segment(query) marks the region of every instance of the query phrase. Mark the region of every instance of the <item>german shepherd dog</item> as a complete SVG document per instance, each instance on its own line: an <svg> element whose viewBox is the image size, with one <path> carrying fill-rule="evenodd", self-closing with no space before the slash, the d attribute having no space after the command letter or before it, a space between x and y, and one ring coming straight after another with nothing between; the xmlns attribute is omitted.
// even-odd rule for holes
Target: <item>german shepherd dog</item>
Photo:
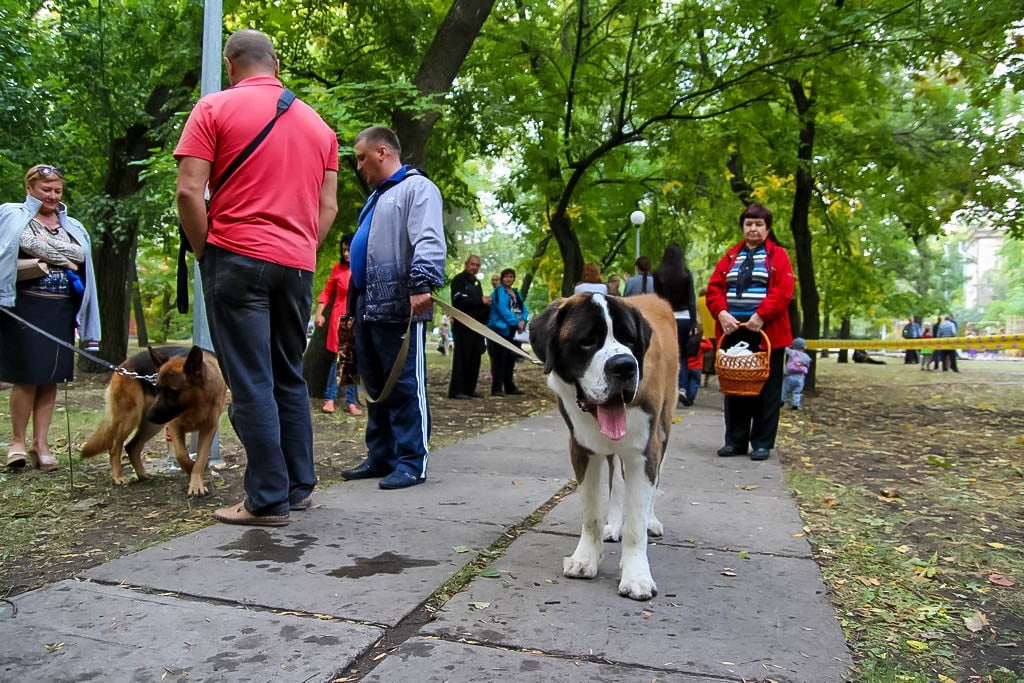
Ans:
<svg viewBox="0 0 1024 683"><path fill-rule="evenodd" d="M166 424L172 440L175 459L183 471L189 474L188 495L204 496L209 492L203 480L209 460L211 447L225 402L227 388L215 356L196 346L190 348L169 346L136 353L120 366L143 376L157 374L156 384L114 373L106 389L104 418L97 430L82 448L81 457L90 457L106 450L109 454L112 480L117 484L127 484L131 480L122 470L122 451L126 452L139 480L148 478L142 460L142 448ZM199 432L197 459L193 464L184 437L189 432Z"/></svg>

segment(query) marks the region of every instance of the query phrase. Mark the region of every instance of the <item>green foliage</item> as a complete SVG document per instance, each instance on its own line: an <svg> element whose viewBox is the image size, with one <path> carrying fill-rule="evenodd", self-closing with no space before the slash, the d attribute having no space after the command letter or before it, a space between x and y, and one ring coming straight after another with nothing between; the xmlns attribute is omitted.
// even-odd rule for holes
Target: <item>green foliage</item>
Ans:
<svg viewBox="0 0 1024 683"><path fill-rule="evenodd" d="M638 206L646 212L640 250L657 263L666 244L680 241L700 284L726 246L737 241L738 180L775 211L777 232L788 246L800 130L810 120L817 130L811 172L816 190L808 218L813 240L812 263L826 314L869 318L949 308L958 275L936 241L945 220L982 218L1018 237L1024 234L1019 83L1024 70L1018 20L1011 2L969 8L954 0L863 3L665 3L652 0L588 0L497 3L451 91L439 99L423 97L413 84L420 62L452 2L437 0L326 2L322 0L229 0L224 7L224 31L254 25L272 36L282 63L282 78L337 131L344 156L361 127L391 123L396 111L442 113L427 149L427 168L446 198L452 274L459 271L466 247L481 253L488 273L510 264L534 281L530 301L541 304L561 292L582 262L597 261L605 274L633 272L634 234L627 215ZM137 240L141 260L169 257L176 239L173 147L196 94L203 4L195 0L53 0L45 4L8 0L0 10L0 188L10 200L21 197L24 168L43 160L68 171L67 202L101 244L109 240L126 254ZM327 242L350 230L367 190L346 158L342 165L337 226ZM1008 293L997 309L1006 315L1018 310L1018 283L1008 274L997 285ZM142 282L152 306L162 301L163 282ZM792 93L796 84L811 98L809 110L798 113ZM337 254L324 248L317 271L322 282Z"/></svg>

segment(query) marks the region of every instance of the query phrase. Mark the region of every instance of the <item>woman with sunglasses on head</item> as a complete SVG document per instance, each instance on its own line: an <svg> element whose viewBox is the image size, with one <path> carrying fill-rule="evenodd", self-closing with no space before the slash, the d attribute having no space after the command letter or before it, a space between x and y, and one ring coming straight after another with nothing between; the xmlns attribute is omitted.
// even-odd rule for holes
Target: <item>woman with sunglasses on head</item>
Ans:
<svg viewBox="0 0 1024 683"><path fill-rule="evenodd" d="M94 347L100 339L99 315L89 237L81 223L69 216L63 202L64 174L55 166L35 165L25 175L26 198L23 202L0 205L0 305L31 324L70 344L74 343L76 326L87 347ZM0 380L12 383L10 410L13 433L6 461L8 468L23 469L29 458L43 471L55 470L59 464L49 449L48 434L57 395L57 384L73 379L74 353L0 311ZM33 422L32 443L28 444L26 436L30 416Z"/></svg>

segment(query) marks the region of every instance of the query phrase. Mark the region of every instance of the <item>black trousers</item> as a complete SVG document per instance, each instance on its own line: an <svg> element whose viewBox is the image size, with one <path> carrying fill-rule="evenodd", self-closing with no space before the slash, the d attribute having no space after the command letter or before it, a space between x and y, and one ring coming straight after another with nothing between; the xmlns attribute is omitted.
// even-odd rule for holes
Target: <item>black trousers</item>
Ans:
<svg viewBox="0 0 1024 683"><path fill-rule="evenodd" d="M758 396L724 396L725 431L725 443L742 452L748 450L748 443L751 449L763 448L770 449L774 448L778 429L778 423L782 402L781 398L785 349L773 348L769 359L770 367L769 377ZM760 334L747 338L748 332L742 329L722 345L727 348L730 344L745 338L754 347L756 342L761 339Z"/></svg>
<svg viewBox="0 0 1024 683"><path fill-rule="evenodd" d="M495 343L488 342L487 347L491 363L492 382L491 389L491 394L512 393L518 390L514 382L514 373L516 354ZM503 336L511 342L515 332L511 332Z"/></svg>
<svg viewBox="0 0 1024 683"><path fill-rule="evenodd" d="M485 346L483 337L462 324L453 321L454 344L453 361L448 394L449 398L459 395L471 396L475 393L479 376L482 356Z"/></svg>

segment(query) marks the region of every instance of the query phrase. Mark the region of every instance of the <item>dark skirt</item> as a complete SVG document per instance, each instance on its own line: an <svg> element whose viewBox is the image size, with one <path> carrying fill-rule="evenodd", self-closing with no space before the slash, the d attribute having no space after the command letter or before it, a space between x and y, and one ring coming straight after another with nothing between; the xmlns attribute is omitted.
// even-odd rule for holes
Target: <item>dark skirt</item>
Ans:
<svg viewBox="0 0 1024 683"><path fill-rule="evenodd" d="M73 378L74 356L72 351L59 345L0 311L0 381L16 384L49 384L69 381ZM75 313L73 299L68 296L44 296L19 288L14 311L18 316L70 344L74 345Z"/></svg>

